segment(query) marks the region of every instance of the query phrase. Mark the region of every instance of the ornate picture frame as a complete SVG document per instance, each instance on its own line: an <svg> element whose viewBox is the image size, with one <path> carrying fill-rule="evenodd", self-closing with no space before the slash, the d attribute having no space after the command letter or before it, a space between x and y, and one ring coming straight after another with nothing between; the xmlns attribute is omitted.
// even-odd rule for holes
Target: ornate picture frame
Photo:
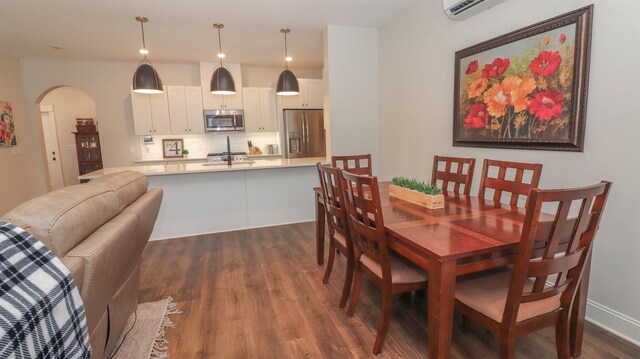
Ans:
<svg viewBox="0 0 640 359"><path fill-rule="evenodd" d="M589 70L593 5L586 7L534 24L456 52L455 59L453 146L461 146L571 151L583 151Z"/></svg>

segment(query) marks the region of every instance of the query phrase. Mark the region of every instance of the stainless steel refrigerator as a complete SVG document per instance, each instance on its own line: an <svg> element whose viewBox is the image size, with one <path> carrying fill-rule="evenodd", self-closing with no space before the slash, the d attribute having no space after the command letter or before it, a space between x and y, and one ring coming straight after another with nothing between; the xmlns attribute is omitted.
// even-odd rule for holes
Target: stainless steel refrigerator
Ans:
<svg viewBox="0 0 640 359"><path fill-rule="evenodd" d="M323 110L284 110L285 152L285 158L326 157L326 146L324 125Z"/></svg>

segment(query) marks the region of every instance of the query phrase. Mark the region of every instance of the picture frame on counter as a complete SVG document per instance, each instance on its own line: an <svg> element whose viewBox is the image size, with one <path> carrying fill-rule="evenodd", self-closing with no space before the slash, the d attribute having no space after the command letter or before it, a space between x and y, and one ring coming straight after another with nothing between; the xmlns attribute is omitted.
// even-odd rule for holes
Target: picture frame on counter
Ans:
<svg viewBox="0 0 640 359"><path fill-rule="evenodd" d="M567 151L583 151L591 41L593 4L529 26L455 52L455 61L453 146L462 146Z"/></svg>
<svg viewBox="0 0 640 359"><path fill-rule="evenodd" d="M182 150L184 149L183 139L162 139L163 154L163 158L183 158Z"/></svg>

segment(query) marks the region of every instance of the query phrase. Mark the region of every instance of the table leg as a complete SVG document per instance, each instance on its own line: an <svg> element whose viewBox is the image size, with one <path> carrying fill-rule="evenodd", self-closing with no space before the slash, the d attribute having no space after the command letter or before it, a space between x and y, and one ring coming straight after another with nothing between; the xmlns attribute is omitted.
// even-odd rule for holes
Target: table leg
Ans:
<svg viewBox="0 0 640 359"><path fill-rule="evenodd" d="M325 210L324 206L320 200L320 195L316 194L315 198L316 206L316 239L317 261L317 265L322 265L324 261L325 227Z"/></svg>
<svg viewBox="0 0 640 359"><path fill-rule="evenodd" d="M428 280L428 301L427 305L428 317L428 358L432 359L437 358L449 358L452 340L454 305L454 299L456 279L456 263L454 259L450 261L440 262L433 261L429 263Z"/></svg>
<svg viewBox="0 0 640 359"><path fill-rule="evenodd" d="M577 295L572 310L570 324L570 351L572 358L580 358L583 339L587 300L588 289L590 273L591 255L589 255L585 262L583 275L579 286L577 290Z"/></svg>

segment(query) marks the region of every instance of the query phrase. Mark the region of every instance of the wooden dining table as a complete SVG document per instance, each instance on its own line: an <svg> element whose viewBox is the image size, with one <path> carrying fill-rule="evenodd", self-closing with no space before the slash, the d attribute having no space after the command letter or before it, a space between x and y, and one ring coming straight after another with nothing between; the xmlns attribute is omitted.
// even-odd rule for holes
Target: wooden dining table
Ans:
<svg viewBox="0 0 640 359"><path fill-rule="evenodd" d="M428 272L427 330L429 358L449 358L452 340L455 286L459 277L514 263L525 216L525 209L471 196L445 193L445 206L441 209L432 210L389 196L388 182L381 182L379 186L385 226L389 241L389 247ZM575 358L580 355L584 324L589 267L587 263L576 304L573 308L571 326L571 353ZM317 226L317 262L322 265L324 257L324 240L325 212L320 189L315 187Z"/></svg>

